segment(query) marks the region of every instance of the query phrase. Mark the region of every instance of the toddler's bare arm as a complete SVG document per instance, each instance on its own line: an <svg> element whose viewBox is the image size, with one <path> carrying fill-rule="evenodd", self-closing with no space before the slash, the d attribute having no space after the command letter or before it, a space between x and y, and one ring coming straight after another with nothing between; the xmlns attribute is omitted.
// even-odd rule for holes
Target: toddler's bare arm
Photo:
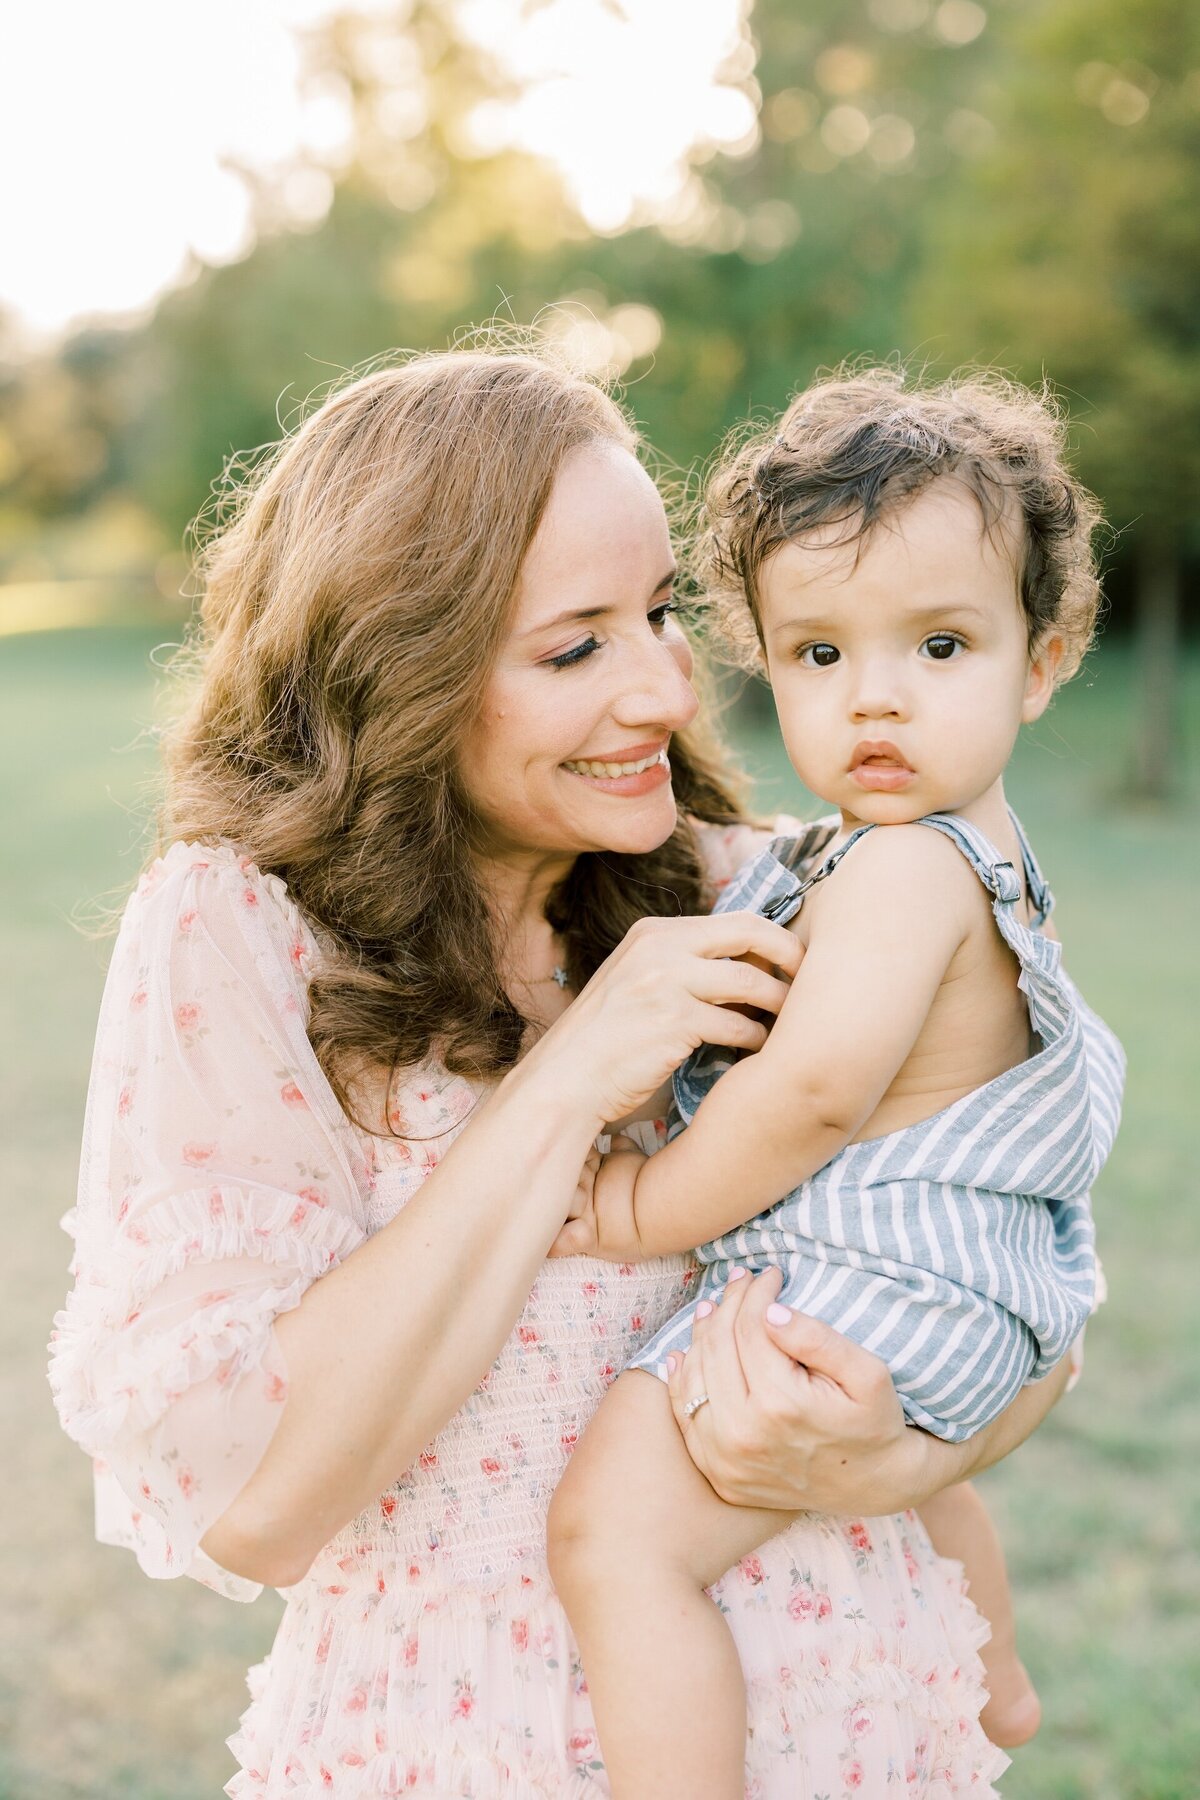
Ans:
<svg viewBox="0 0 1200 1800"><path fill-rule="evenodd" d="M814 890L808 946L800 970L765 1047L728 1070L707 1095L688 1130L634 1172L629 1256L649 1257L685 1250L743 1224L812 1174L849 1142L871 1116L916 1042L942 979L977 914L976 880L952 845L922 826L879 829L857 845L825 889Z"/></svg>

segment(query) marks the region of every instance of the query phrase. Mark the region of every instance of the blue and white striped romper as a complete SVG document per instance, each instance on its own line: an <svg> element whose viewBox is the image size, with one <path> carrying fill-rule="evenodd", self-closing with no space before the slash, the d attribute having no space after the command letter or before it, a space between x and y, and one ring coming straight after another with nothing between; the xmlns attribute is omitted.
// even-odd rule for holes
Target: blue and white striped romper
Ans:
<svg viewBox="0 0 1200 1800"><path fill-rule="evenodd" d="M996 926L1021 963L1020 983L1040 1048L1027 1060L917 1124L847 1147L769 1210L696 1251L702 1270L693 1296L630 1364L663 1376L667 1352L689 1347L695 1304L723 1288L734 1265L784 1270L781 1301L830 1324L888 1362L908 1420L951 1442L967 1439L1005 1409L1023 1385L1048 1373L1080 1333L1096 1302L1097 1272L1089 1190L1110 1151L1118 1125L1125 1061L1118 1039L1085 1003L1061 967L1061 945L1016 918L1021 880L981 831L953 815L933 814L920 821L958 846L992 897ZM749 910L786 924L816 881L825 879L871 826L864 826L805 879L788 866L811 852L813 838L779 838L737 874L721 895L716 911ZM691 1121L705 1094L733 1060L729 1050L705 1045L676 1071L674 1135ZM1043 924L1054 902L1016 818L1035 926Z"/></svg>

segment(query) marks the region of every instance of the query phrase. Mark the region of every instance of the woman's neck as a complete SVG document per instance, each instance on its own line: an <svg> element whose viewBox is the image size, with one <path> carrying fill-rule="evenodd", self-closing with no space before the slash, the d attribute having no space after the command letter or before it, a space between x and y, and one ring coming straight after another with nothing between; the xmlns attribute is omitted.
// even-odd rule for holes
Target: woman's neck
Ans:
<svg viewBox="0 0 1200 1800"><path fill-rule="evenodd" d="M576 860L573 855L550 855L530 852L526 855L479 858L476 871L495 925L497 961L506 987L525 986L550 979L561 962L561 946L545 912L551 894L569 874Z"/></svg>

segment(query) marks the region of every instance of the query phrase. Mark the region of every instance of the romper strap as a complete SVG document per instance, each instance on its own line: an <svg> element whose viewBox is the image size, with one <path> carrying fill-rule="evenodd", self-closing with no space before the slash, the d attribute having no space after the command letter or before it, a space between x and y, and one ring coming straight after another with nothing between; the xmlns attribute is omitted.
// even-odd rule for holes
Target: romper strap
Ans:
<svg viewBox="0 0 1200 1800"><path fill-rule="evenodd" d="M1069 1025L1074 1008L1061 971L1062 944L1025 924L1017 917L1014 903L1021 897L1022 883L1015 868L980 829L954 814L930 814L918 821L952 840L970 863L993 900L993 916L1001 936L1020 961L1022 973L1017 984L1027 999L1031 1024L1043 1046L1057 1042ZM1035 926L1042 923L1053 901L1023 833L1017 826Z"/></svg>
<svg viewBox="0 0 1200 1800"><path fill-rule="evenodd" d="M1015 813L1009 807L1009 817L1015 831L1021 851L1028 893L1033 914L1033 923L1039 926L1045 923L1053 910L1055 903L1053 894L1038 864L1027 835Z"/></svg>
<svg viewBox="0 0 1200 1800"><path fill-rule="evenodd" d="M798 912L804 898L812 887L832 874L842 859L857 841L875 827L868 823L857 828L838 849L829 856L811 875L804 879L795 878L787 891L773 898L760 908L764 916L777 922L785 923Z"/></svg>
<svg viewBox="0 0 1200 1800"><path fill-rule="evenodd" d="M1019 901L1023 890L1021 878L1011 862L1003 858L991 840L976 826L954 814L929 814L915 822L931 827L951 839L964 855L994 900L1006 906Z"/></svg>

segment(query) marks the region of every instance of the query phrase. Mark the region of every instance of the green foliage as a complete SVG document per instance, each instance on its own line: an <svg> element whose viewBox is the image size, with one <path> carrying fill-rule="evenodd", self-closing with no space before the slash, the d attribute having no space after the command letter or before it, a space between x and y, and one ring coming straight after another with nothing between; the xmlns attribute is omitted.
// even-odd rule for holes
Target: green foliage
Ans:
<svg viewBox="0 0 1200 1800"><path fill-rule="evenodd" d="M1077 415L1080 465L1119 524L1181 549L1196 527L1200 486L1200 311L1200 12L1186 0L1057 0L1049 7L1024 0L1008 8L1004 31L1014 73L995 92L996 145L954 184L930 217L928 251L910 299L910 330L950 360L988 353L1036 381L1046 371Z"/></svg>

